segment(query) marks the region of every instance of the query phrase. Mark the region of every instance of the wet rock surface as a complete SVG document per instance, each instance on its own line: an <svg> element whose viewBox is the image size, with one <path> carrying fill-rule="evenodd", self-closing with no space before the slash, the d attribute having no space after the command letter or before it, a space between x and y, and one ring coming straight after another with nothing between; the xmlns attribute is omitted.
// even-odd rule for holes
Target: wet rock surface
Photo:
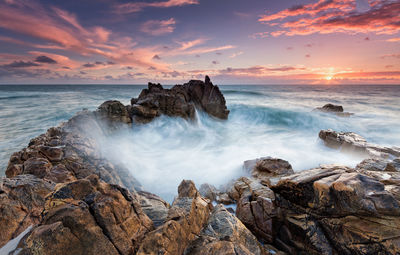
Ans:
<svg viewBox="0 0 400 255"><path fill-rule="evenodd" d="M352 115L354 115L354 113L344 112L344 110L343 106L339 105L330 104L326 104L322 107L318 107L313 110L314 111L318 111L327 113L331 113L336 115L340 117L349 117Z"/></svg>
<svg viewBox="0 0 400 255"><path fill-rule="evenodd" d="M333 130L329 129L327 130L321 130L319 134L319 138L323 140L326 146L336 149L340 149L342 151L346 153L350 153L358 155L365 157L378 158L383 158L400 157L400 148L394 147L390 148L368 143L365 138L355 133L351 132L337 132Z"/></svg>

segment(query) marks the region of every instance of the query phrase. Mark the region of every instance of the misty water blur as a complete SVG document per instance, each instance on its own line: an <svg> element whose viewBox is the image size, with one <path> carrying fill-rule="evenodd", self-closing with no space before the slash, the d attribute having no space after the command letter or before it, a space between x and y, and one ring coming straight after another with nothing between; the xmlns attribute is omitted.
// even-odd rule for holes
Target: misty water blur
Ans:
<svg viewBox="0 0 400 255"><path fill-rule="evenodd" d="M101 148L105 156L125 165L142 184L146 190L157 194L170 201L176 193L179 182L183 179L192 179L199 185L206 182L218 186L242 175L242 165L244 160L268 156L278 157L289 161L296 171L315 167L320 164L337 163L353 166L361 161L325 147L318 138L318 131L329 128L340 131L355 131L371 142L388 146L400 146L400 136L398 129L400 122L400 103L398 99L400 92L400 86L221 86L231 113L227 121L216 120L199 111L196 122L189 122L182 119L163 116L146 125L134 125L130 130L118 133L103 140ZM116 99L128 104L130 98L138 95L143 87L129 86L62 86L58 87L40 86L21 89L0 87L0 139L0 165L3 173L8 159L12 152L26 146L31 138L69 118L84 107L93 110L105 100ZM326 103L342 104L347 111L356 113L351 118L343 118L329 114L310 112L314 108Z"/></svg>

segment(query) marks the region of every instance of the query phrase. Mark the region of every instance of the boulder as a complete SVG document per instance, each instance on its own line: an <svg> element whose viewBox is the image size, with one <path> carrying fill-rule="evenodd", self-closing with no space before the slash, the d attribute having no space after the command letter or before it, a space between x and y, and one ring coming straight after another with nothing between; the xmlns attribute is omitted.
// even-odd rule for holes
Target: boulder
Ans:
<svg viewBox="0 0 400 255"><path fill-rule="evenodd" d="M359 163L356 167L357 170L380 171L393 172L400 172L400 158L392 159L394 160L386 159L368 158Z"/></svg>
<svg viewBox="0 0 400 255"><path fill-rule="evenodd" d="M96 175L92 175L87 178L57 186L56 190L48 197L43 215L43 219L38 227L34 228L19 246L28 254L63 254L67 251L74 254L133 254L146 234L154 228L150 219L143 213L135 195L123 188L100 181Z"/></svg>
<svg viewBox="0 0 400 255"><path fill-rule="evenodd" d="M327 130L321 130L319 134L319 138L323 140L326 146L331 147L329 148L339 149L344 152L348 153L352 153L358 155L362 157L381 158L400 157L400 148L393 147L391 148L381 146L368 143L365 138L355 133L351 132L337 132L329 129Z"/></svg>
<svg viewBox="0 0 400 255"><path fill-rule="evenodd" d="M201 196L210 200L211 201L215 201L218 195L218 191L214 186L207 183L205 183L201 185L199 191Z"/></svg>
<svg viewBox="0 0 400 255"><path fill-rule="evenodd" d="M257 239L241 222L241 221L225 209L223 205L219 205L214 208L205 228L201 232L199 237L193 241L185 251L184 254L207 254L211 255L228 254L258 255L265 254L279 254L279 251L271 247L267 250L259 243Z"/></svg>
<svg viewBox="0 0 400 255"><path fill-rule="evenodd" d="M269 185L270 183L270 179L275 177L279 177L292 174L294 173L292 167L288 161L276 158L268 157L261 158L252 160L248 160L244 162L244 167L246 171L250 173L253 177L258 179Z"/></svg>
<svg viewBox="0 0 400 255"><path fill-rule="evenodd" d="M131 101L131 106L129 109L130 114L135 121L141 123L146 123L163 114L164 115L175 117L180 117L192 120L195 118L195 107L206 112L211 116L221 119L227 119L229 112L226 107L225 99L218 87L213 85L210 81L208 75L205 82L197 80L193 80L183 85L177 85L169 89L165 89L159 84L149 83L147 89L142 90L138 98L133 98Z"/></svg>
<svg viewBox="0 0 400 255"><path fill-rule="evenodd" d="M210 212L210 206L205 199L200 196L193 182L184 180L178 187L178 196L174 201L171 208L169 209L167 217L164 224L160 226L155 230L147 234L141 244L137 254L163 254L167 255L178 254L182 254L191 242L197 238L200 232L207 223Z"/></svg>
<svg viewBox="0 0 400 255"><path fill-rule="evenodd" d="M124 123L128 124L132 122L127 109L122 103L116 100L109 100L111 101L106 101L99 106L96 112L100 118L100 120L104 120L113 123Z"/></svg>
<svg viewBox="0 0 400 255"><path fill-rule="evenodd" d="M40 216L45 204L45 198L54 188L54 183L40 179L32 175L19 175L12 178L2 178L0 182L0 224L2 227L0 233L0 248L10 240L16 237L27 228L40 222Z"/></svg>

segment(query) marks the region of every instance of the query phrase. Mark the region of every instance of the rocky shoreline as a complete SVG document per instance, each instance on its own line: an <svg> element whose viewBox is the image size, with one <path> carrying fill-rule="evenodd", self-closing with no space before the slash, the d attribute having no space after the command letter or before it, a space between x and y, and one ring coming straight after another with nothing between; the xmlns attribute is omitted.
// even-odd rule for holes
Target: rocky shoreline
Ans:
<svg viewBox="0 0 400 255"><path fill-rule="evenodd" d="M288 161L267 157L244 162L245 176L226 184L225 188L218 189L208 184L201 185L198 190L191 180L183 180L178 188L178 195L171 205L159 197L144 190L128 169L104 159L98 149L99 143L95 138L99 134L106 136L133 124L142 125L161 115L181 117L190 121L196 119L196 109L206 112L212 117L223 120L228 118L229 111L226 107L225 97L207 76L205 81L192 81L166 90L159 84L151 84L127 106L117 101L106 101L94 112L82 111L64 123L31 140L28 146L10 157L5 177L0 181L0 223L2 227L0 239L0 253L19 254L255 254L400 254L400 148L395 147L389 148L371 144L357 134L323 130L319 134L320 139L329 147L366 158L354 168L336 165L325 165L317 168L295 173ZM350 116L339 107L331 105L318 109L324 112L333 112L339 116ZM236 210L222 205L235 204Z"/></svg>

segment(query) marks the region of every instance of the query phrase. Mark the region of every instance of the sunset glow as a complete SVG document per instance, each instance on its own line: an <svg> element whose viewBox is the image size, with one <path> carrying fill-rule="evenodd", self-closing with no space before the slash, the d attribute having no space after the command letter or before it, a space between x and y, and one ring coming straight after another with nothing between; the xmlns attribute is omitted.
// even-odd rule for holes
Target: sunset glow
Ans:
<svg viewBox="0 0 400 255"><path fill-rule="evenodd" d="M217 84L313 84L333 80L342 84L400 84L400 2L393 0L342 0L271 1L255 0L250 5L247 1L170 0L134 1L122 0L100 1L82 1L77 4L70 1L30 0L0 0L0 83L82 83L143 84L150 80L170 84L179 83L187 80L201 78L208 73ZM330 70L337 72L335 76L329 74Z"/></svg>

